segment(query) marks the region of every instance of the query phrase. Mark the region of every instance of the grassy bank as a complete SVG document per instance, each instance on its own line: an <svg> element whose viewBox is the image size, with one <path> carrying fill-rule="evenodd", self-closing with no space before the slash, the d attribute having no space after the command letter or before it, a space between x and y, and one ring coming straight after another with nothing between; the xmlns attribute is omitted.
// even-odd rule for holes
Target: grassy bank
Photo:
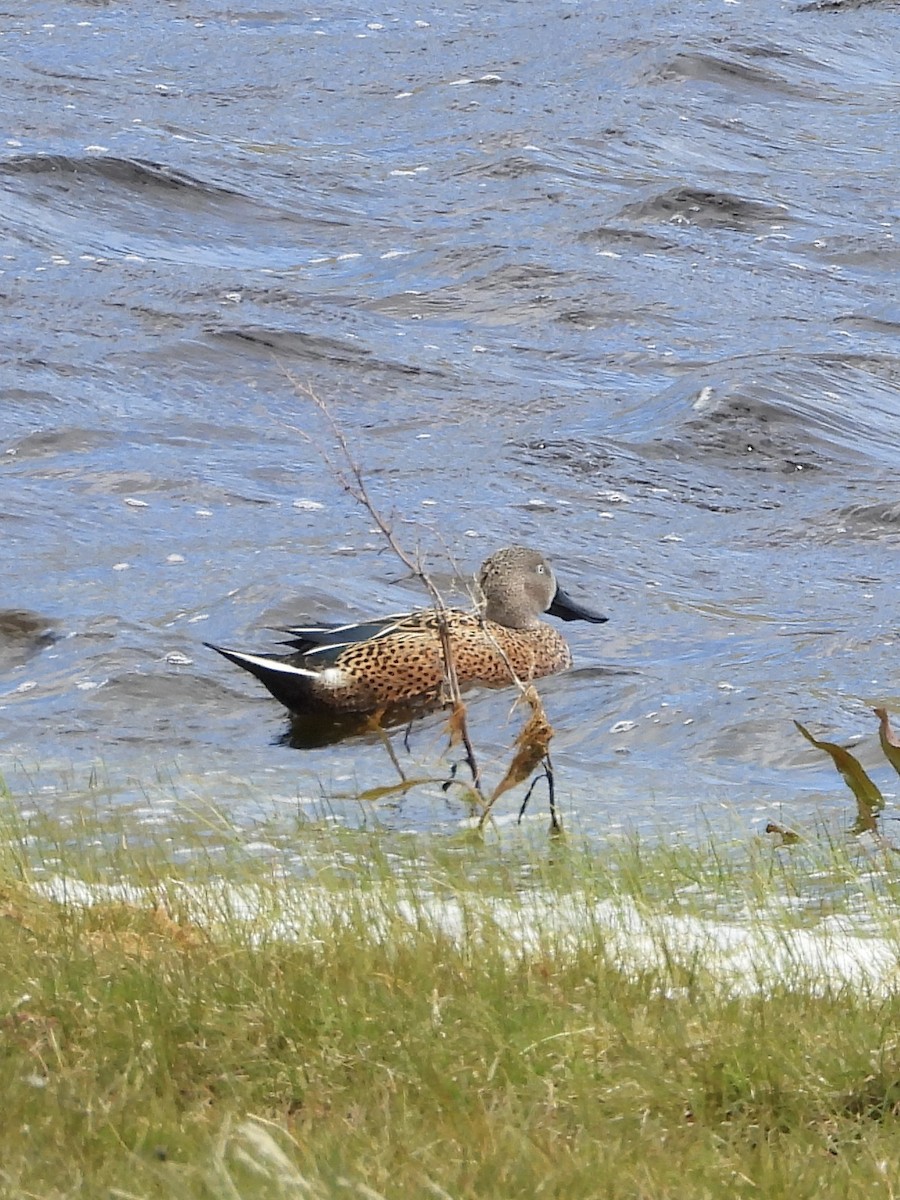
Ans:
<svg viewBox="0 0 900 1200"><path fill-rule="evenodd" d="M599 857L570 843L456 846L307 826L281 847L274 838L224 840L212 852L196 815L154 844L93 815L61 825L9 816L0 854L0 1038L0 1195L39 1197L509 1197L892 1196L900 1147L900 1014L893 986L894 863L853 843L645 848L633 842ZM887 958L874 982L840 970L850 938L863 967L875 953Z"/></svg>

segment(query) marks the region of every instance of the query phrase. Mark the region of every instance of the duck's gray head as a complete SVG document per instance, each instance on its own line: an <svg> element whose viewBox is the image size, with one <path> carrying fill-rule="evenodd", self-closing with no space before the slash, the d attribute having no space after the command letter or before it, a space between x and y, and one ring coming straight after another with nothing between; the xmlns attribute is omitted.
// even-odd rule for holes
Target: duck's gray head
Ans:
<svg viewBox="0 0 900 1200"><path fill-rule="evenodd" d="M521 629L533 627L542 613L547 612L564 620L582 620L600 624L608 619L574 601L559 588L552 568L541 553L522 546L511 546L497 552L485 561L479 573L478 582L484 601L484 614L487 619L510 628Z"/></svg>

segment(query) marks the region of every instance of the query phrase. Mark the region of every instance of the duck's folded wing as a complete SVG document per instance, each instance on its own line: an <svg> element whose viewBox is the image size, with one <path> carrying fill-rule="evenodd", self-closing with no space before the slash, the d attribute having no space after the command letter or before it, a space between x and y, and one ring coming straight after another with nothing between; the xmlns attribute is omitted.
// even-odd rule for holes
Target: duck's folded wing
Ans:
<svg viewBox="0 0 900 1200"><path fill-rule="evenodd" d="M367 641L377 640L396 630L398 626L409 619L409 613L391 615L363 622L339 625L279 628L277 632L287 635L282 644L305 657L330 661L345 648Z"/></svg>

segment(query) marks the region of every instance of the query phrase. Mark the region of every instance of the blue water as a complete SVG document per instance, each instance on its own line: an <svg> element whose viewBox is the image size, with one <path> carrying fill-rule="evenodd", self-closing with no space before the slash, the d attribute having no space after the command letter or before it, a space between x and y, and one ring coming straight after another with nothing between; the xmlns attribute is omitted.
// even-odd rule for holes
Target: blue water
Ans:
<svg viewBox="0 0 900 1200"><path fill-rule="evenodd" d="M187 13L170 5L29 2L1 18L6 134L0 146L0 286L6 316L0 384L1 609L0 672L0 768L16 794L76 795L99 761L113 783L109 804L139 801L160 772L243 818L270 802L288 806L391 781L394 770L377 739L306 751L284 745L285 715L256 685L201 648L204 639L264 649L274 624L392 612L425 599L340 482L331 427L303 389L313 387L346 436L374 499L408 549L422 552L443 587L507 542L530 542L550 553L565 587L613 617L606 627L568 626L577 669L544 683L561 805L573 822L596 832L663 821L685 829L727 807L756 827L851 809L832 767L796 734L793 717L837 741L862 734L861 757L877 776L882 769L870 704L897 709L900 332L896 121L900 52L891 5L514 3L286 12L254 1L228 8L200 0ZM508 694L475 696L470 719L489 776L500 778L518 722ZM402 828L453 827L467 812L435 784L376 807L378 818ZM447 773L439 719L413 731L410 773Z"/></svg>

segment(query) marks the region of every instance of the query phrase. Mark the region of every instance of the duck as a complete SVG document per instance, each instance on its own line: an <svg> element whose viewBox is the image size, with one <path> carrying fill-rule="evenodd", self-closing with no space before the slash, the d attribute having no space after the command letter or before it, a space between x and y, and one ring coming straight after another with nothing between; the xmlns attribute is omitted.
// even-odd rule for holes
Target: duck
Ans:
<svg viewBox="0 0 900 1200"><path fill-rule="evenodd" d="M257 678L292 715L315 713L339 716L383 713L393 707L438 704L444 692L445 670L442 628L446 631L459 686L482 685L494 688L527 682L568 669L572 664L571 649L560 631L540 618L546 614L566 622L577 621L598 624L609 620L563 591L547 558L539 551L513 544L488 556L477 575L477 604L470 610L455 608L426 608L348 624L290 627L277 631L286 635L281 651L271 654L251 653L207 642L205 646Z"/></svg>

